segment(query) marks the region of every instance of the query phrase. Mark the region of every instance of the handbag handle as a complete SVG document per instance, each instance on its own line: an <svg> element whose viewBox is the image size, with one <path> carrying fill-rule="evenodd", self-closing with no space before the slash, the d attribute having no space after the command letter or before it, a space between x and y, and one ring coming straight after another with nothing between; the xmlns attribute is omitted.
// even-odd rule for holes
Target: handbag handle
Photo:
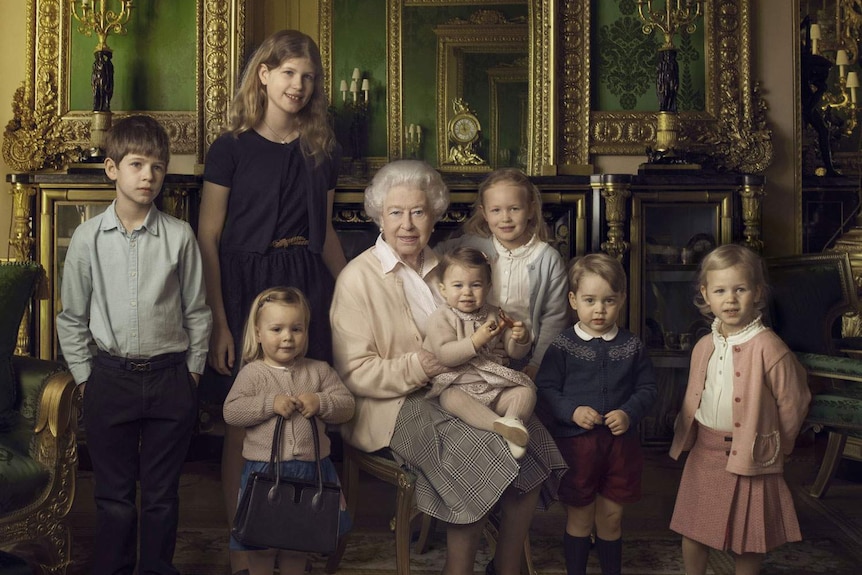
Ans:
<svg viewBox="0 0 862 575"><path fill-rule="evenodd" d="M280 455L282 446L283 430L285 419L282 415L278 415L274 432L270 460L270 466L269 473L272 473L272 469L275 468L275 483L268 493L268 500L273 503L278 497L278 489L281 479ZM322 467L320 456L319 435L316 416L308 419L311 426L316 464L317 486L316 492L312 499L312 506L315 510L319 510L322 504L323 483L322 472Z"/></svg>

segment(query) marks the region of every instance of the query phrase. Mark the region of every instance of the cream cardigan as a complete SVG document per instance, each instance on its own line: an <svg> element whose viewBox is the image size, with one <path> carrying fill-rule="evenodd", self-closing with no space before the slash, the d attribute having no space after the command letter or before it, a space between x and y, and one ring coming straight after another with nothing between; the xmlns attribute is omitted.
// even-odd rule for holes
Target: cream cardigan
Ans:
<svg viewBox="0 0 862 575"><path fill-rule="evenodd" d="M422 367L418 355L423 343L423 337L416 325L404 293L403 285L394 272L384 273L373 246L350 261L338 277L330 311L333 339L334 366L345 384L355 397L356 408L354 418L341 426L341 433L346 442L365 451L374 451L389 446L398 415L406 396L424 387L429 380ZM432 272L425 281L437 283L436 273Z"/></svg>

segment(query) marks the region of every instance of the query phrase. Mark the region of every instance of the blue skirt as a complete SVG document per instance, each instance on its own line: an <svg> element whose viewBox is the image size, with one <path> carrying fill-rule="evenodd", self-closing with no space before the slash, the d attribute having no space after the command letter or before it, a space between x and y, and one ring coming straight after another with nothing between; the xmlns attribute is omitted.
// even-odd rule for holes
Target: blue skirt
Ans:
<svg viewBox="0 0 862 575"><path fill-rule="evenodd" d="M283 477L289 477L311 481L316 480L316 463L312 461L291 460L280 463L280 472ZM237 501L240 501L245 490L250 476L254 472L266 472L270 462L250 461L246 460L241 477L240 496ZM320 459L324 482L340 484L339 477L330 457ZM342 493L341 502L341 510L339 518L339 538L352 529L352 521L346 507L346 503ZM231 534L229 549L237 551L250 551L264 549L259 547L246 546L237 541Z"/></svg>

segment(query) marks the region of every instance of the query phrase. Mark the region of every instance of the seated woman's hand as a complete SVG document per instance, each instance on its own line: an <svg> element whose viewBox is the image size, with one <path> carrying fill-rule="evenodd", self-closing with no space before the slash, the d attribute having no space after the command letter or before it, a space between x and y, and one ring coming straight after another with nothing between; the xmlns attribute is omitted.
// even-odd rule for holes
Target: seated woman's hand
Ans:
<svg viewBox="0 0 862 575"><path fill-rule="evenodd" d="M421 366L426 375L429 379L450 370L438 361L436 356L430 352L422 348L418 353Z"/></svg>

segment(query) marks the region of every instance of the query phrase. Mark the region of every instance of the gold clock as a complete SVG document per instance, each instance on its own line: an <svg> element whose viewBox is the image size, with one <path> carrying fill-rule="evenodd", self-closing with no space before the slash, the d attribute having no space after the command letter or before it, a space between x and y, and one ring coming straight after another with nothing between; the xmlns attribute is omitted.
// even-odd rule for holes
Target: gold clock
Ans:
<svg viewBox="0 0 862 575"><path fill-rule="evenodd" d="M448 126L449 136L450 140L457 144L467 144L475 142L479 138L480 126L477 117L468 111L462 111L451 118Z"/></svg>

